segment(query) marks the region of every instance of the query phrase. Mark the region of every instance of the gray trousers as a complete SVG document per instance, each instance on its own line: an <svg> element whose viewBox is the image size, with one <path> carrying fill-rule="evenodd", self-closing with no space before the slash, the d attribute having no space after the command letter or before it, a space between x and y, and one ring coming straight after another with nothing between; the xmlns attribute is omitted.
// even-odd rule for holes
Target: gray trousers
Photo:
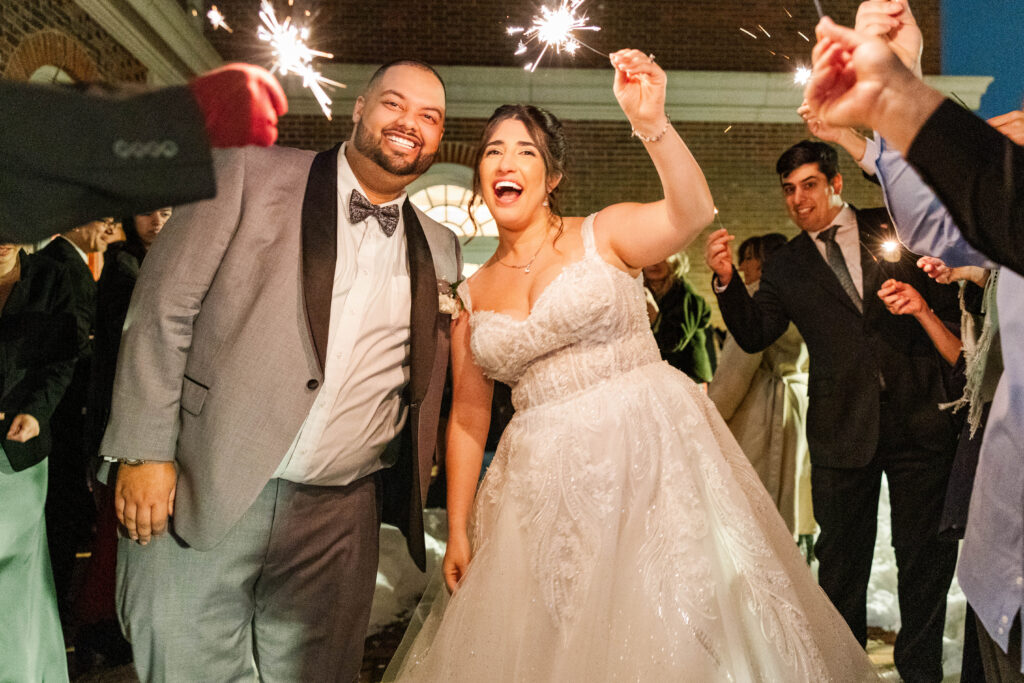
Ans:
<svg viewBox="0 0 1024 683"><path fill-rule="evenodd" d="M311 486L271 479L254 503L217 546L207 551L196 551L171 534L158 537L144 547L123 537L118 543L118 610L125 636L130 640L141 681L354 681L358 678L375 582L379 542L380 508L376 474L342 487Z"/></svg>

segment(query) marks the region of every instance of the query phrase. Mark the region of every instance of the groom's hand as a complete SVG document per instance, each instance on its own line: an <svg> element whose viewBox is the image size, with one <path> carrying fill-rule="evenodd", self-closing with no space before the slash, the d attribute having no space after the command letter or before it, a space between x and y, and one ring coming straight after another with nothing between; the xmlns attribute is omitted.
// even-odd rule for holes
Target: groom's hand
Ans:
<svg viewBox="0 0 1024 683"><path fill-rule="evenodd" d="M118 469L115 491L115 508L119 521L126 529L131 539L145 545L156 535L164 533L167 529L168 516L172 516L177 476L174 462L150 462L137 465L122 464Z"/></svg>

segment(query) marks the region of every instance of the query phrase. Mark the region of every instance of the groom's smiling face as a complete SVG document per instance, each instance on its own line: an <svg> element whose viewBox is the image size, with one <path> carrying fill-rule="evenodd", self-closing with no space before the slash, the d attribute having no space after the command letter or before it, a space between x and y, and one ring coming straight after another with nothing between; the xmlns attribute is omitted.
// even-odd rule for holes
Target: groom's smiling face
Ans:
<svg viewBox="0 0 1024 683"><path fill-rule="evenodd" d="M353 114L355 125L352 142L356 149L389 173L400 176L419 176L430 167L438 150L444 127L445 97L444 87L433 73L421 67L408 64L398 64L388 69L371 88L358 99Z"/></svg>

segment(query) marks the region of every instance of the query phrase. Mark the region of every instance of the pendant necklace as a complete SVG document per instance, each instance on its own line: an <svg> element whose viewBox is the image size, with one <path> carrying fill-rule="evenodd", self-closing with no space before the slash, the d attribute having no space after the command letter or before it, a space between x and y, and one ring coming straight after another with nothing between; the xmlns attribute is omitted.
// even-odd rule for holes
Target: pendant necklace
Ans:
<svg viewBox="0 0 1024 683"><path fill-rule="evenodd" d="M546 236L531 259L525 265L517 265L505 263L500 259L497 261L499 264L512 269L523 270L524 273L530 273L532 266L546 242Z"/></svg>

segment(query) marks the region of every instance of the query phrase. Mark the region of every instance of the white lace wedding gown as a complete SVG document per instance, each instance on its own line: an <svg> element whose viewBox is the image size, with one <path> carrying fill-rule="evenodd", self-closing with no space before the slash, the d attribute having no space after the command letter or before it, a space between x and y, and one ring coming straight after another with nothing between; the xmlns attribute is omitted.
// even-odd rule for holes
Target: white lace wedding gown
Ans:
<svg viewBox="0 0 1024 683"><path fill-rule="evenodd" d="M585 258L566 267L540 296L525 321L482 309L471 314L471 349L487 376L510 384L516 410L478 492L471 521L472 562L451 600L435 576L432 592L438 596L418 631L408 633L384 680L440 682L757 681L874 681L871 663L814 580L781 518L714 406L691 380L662 361L650 330L641 283L604 261L594 248L592 215L583 223Z"/></svg>

